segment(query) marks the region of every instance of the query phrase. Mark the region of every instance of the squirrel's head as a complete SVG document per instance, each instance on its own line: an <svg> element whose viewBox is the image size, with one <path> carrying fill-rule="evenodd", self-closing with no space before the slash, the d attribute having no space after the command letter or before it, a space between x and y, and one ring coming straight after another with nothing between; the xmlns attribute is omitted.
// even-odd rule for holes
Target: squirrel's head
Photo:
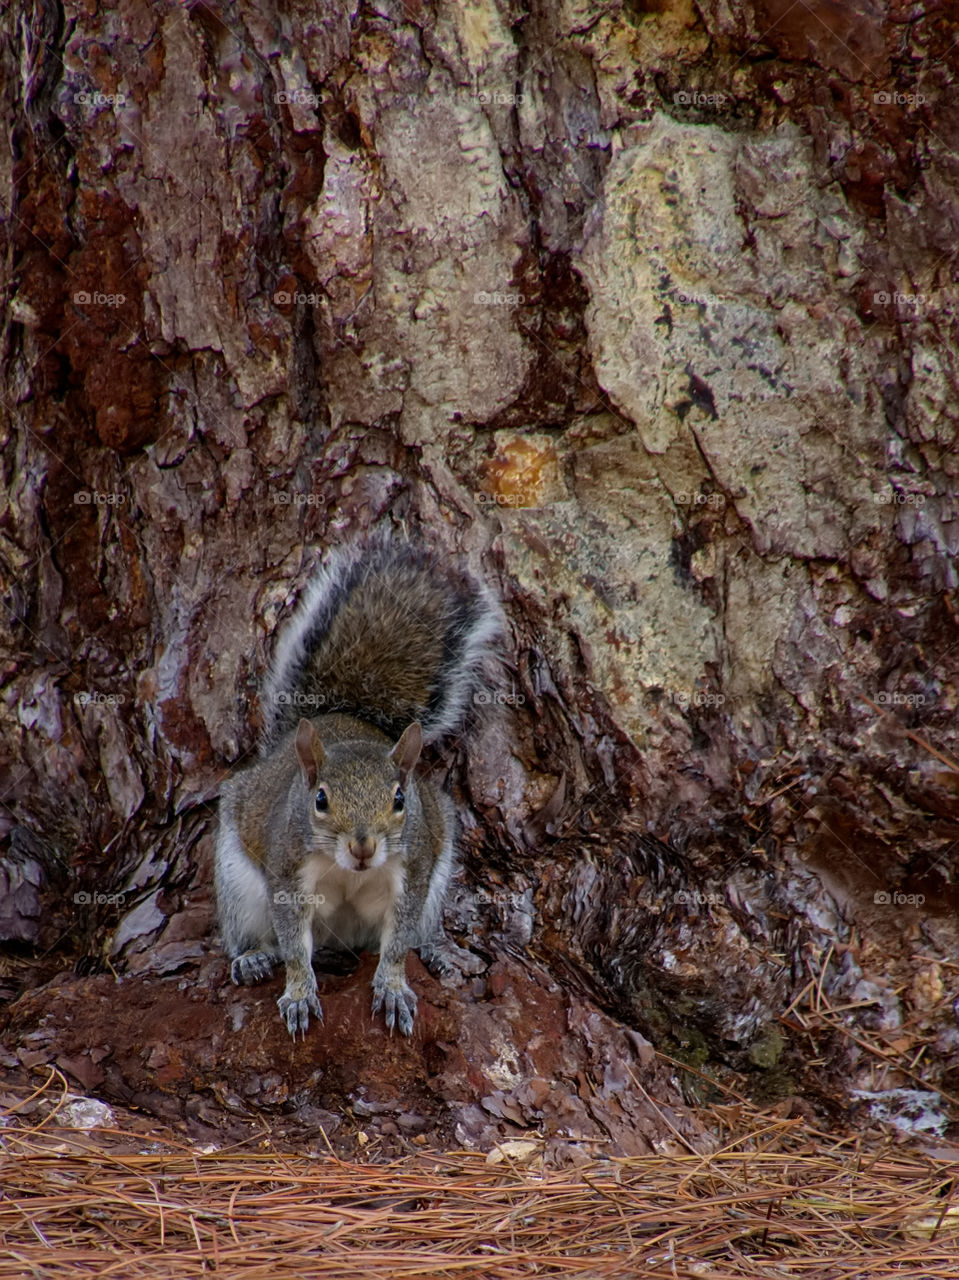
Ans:
<svg viewBox="0 0 959 1280"><path fill-rule="evenodd" d="M381 866L400 846L406 821L408 779L419 758L424 740L419 722L410 724L392 748L373 742L338 743L325 748L312 722L301 718L296 734L295 747L309 806L309 819L316 849L332 858L345 870L364 871Z"/></svg>

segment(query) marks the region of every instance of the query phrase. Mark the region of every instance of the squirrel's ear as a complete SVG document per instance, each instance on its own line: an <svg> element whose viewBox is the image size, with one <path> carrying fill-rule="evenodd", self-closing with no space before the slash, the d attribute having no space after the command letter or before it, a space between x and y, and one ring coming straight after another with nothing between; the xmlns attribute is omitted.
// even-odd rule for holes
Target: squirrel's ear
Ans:
<svg viewBox="0 0 959 1280"><path fill-rule="evenodd" d="M390 758L396 765L400 775L403 781L416 765L422 749L423 741L421 724L414 722L406 728L390 754Z"/></svg>
<svg viewBox="0 0 959 1280"><path fill-rule="evenodd" d="M324 760L324 751L317 732L309 720L304 718L299 721L295 742L297 756L308 789L315 788L318 776L318 771Z"/></svg>

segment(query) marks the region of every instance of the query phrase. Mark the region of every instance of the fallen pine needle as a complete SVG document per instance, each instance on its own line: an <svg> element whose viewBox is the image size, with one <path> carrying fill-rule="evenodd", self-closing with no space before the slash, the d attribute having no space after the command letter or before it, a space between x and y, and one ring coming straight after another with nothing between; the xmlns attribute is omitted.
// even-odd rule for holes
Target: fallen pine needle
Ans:
<svg viewBox="0 0 959 1280"><path fill-rule="evenodd" d="M0 1135L0 1278L189 1280L214 1274L247 1280L360 1280L472 1280L515 1280L535 1276L588 1280L781 1277L809 1280L888 1280L908 1274L935 1280L956 1280L959 1249L959 1210L950 1203L959 1163L890 1144L867 1147L861 1137L833 1141L803 1124L742 1108L739 1129L730 1131L729 1109L717 1108L715 1129L725 1135L717 1151L590 1159L581 1166L489 1162L481 1152L421 1153L385 1165L239 1149L206 1153L183 1144L151 1142L150 1151L116 1149L117 1131L79 1135L50 1123L26 1131L13 1109Z"/></svg>

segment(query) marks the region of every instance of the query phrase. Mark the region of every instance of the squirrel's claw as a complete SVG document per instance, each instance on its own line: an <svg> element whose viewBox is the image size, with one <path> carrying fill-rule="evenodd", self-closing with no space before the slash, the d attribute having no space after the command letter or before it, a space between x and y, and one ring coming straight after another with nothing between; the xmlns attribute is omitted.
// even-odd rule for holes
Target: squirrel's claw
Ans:
<svg viewBox="0 0 959 1280"><path fill-rule="evenodd" d="M251 985L269 979L272 975L277 956L265 951L248 951L234 958L231 963L231 979L234 984L241 985Z"/></svg>
<svg viewBox="0 0 959 1280"><path fill-rule="evenodd" d="M472 952L455 944L444 936L440 936L433 941L418 948L419 957L433 976L440 980L444 986L453 986L461 984L467 976L476 976L487 968L485 962Z"/></svg>
<svg viewBox="0 0 959 1280"><path fill-rule="evenodd" d="M374 978L372 1011L374 1015L383 1009L386 1026L391 1032L396 1024L404 1036L411 1036L417 1007L416 995L404 980L401 985L393 986L383 982L378 983Z"/></svg>
<svg viewBox="0 0 959 1280"><path fill-rule="evenodd" d="M309 1026L309 1013L313 1013L319 1023L323 1022L322 1008L318 997L314 991L301 998L296 998L285 993L277 1001L281 1016L294 1040L296 1039L298 1030L302 1032L304 1037Z"/></svg>

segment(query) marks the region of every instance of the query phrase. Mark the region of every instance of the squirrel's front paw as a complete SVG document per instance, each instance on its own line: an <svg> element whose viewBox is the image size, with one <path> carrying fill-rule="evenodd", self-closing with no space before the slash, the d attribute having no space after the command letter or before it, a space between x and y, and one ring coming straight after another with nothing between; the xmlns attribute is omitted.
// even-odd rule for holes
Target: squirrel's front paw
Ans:
<svg viewBox="0 0 959 1280"><path fill-rule="evenodd" d="M383 1008L387 1028L392 1032L394 1025L398 1024L400 1031L407 1036L411 1035L417 1007L417 997L401 975L390 977L377 972L373 980L373 998L372 1011L374 1015Z"/></svg>
<svg viewBox="0 0 959 1280"><path fill-rule="evenodd" d="M304 1038L309 1025L309 1012L314 1014L318 1022L322 1023L323 1017L321 1005L315 989L300 997L285 992L277 1001L281 1016L295 1041L298 1031L302 1031Z"/></svg>

